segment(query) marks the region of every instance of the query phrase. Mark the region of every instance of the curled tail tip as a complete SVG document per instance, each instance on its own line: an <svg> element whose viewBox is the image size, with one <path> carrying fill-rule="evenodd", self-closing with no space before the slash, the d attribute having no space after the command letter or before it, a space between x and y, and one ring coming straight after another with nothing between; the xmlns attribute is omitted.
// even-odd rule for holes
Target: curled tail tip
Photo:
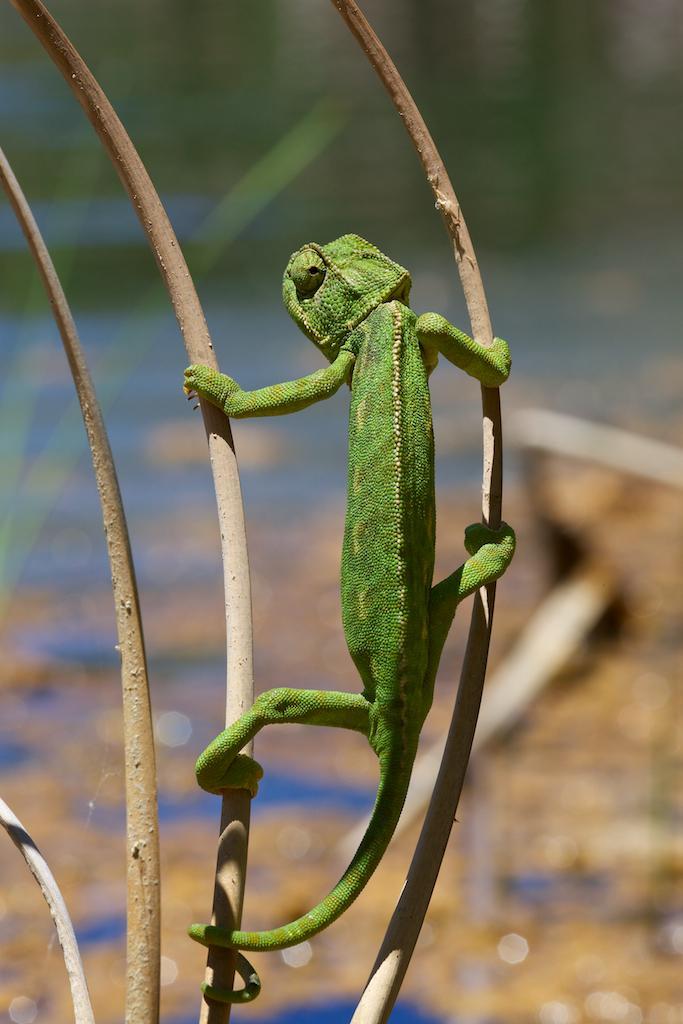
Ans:
<svg viewBox="0 0 683 1024"><path fill-rule="evenodd" d="M252 1002L259 994L261 990L261 983L259 975L253 966L241 952L234 950L235 970L244 982L244 987L240 989L228 989L213 985L208 982L202 982L201 989L205 999L218 1002L234 1004ZM233 949L230 939L231 933L214 925L193 924L188 929L188 934L194 940L207 947L218 946L227 949Z"/></svg>
<svg viewBox="0 0 683 1024"><path fill-rule="evenodd" d="M202 983L201 990L206 1000L232 1004L241 1004L252 1002L261 992L261 983L258 973L246 958L240 953L236 953L235 969L244 982L244 987L236 990L219 987L206 982Z"/></svg>

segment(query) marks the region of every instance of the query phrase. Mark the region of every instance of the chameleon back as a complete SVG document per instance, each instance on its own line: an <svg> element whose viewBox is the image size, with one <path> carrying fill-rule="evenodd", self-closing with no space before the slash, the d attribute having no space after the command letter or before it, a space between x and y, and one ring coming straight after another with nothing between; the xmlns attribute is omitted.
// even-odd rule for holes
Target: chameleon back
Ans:
<svg viewBox="0 0 683 1024"><path fill-rule="evenodd" d="M395 712L401 721L415 727L415 739L422 723L419 706L426 666L429 597L434 565L435 510L433 461L434 451L430 397L426 371L415 331L416 316L408 307L396 300L380 304L359 326L347 343L356 352L349 423L348 499L341 574L343 624L348 647L362 677L367 697L384 703L383 713Z"/></svg>

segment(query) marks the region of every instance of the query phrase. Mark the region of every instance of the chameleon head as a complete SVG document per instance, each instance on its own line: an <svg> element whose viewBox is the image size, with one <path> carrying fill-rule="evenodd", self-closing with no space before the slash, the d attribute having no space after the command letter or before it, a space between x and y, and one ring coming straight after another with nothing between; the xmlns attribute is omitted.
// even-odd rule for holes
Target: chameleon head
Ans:
<svg viewBox="0 0 683 1024"><path fill-rule="evenodd" d="M406 270L386 257L381 251L357 235L347 234L323 246L309 242L292 255L286 267L283 282L283 300L288 311L300 328L321 350L330 361L334 360L346 336L381 303L394 298L408 304L411 279Z"/></svg>

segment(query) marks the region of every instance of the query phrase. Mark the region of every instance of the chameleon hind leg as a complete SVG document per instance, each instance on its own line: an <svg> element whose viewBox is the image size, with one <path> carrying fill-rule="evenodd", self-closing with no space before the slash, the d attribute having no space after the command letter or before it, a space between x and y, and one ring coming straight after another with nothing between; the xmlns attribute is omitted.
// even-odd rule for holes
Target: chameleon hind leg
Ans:
<svg viewBox="0 0 683 1024"><path fill-rule="evenodd" d="M214 794L228 788L246 788L255 796L263 770L257 762L239 752L264 726L278 724L307 724L351 729L369 735L370 721L368 700L360 694L333 691L301 690L281 687L267 691L259 696L250 710L222 732L205 750L197 760L196 769L197 781L202 788Z"/></svg>
<svg viewBox="0 0 683 1024"><path fill-rule="evenodd" d="M255 760L238 752L264 726L274 724L309 724L352 729L368 736L370 727L370 703L361 694L284 688L276 688L259 696L250 710L218 736L197 759L196 772L199 785L209 792L218 793L227 788L246 788L255 796L263 770ZM245 987L238 990L219 989L209 985L202 986L206 998L225 1003L241 1003L252 1001L260 992L260 980L252 965L242 954L237 953L237 970L245 982ZM191 937L205 946L217 945L232 948L231 931L211 925L192 925L189 931Z"/></svg>
<svg viewBox="0 0 683 1024"><path fill-rule="evenodd" d="M500 529L494 530L480 523L475 523L465 529L465 546L471 557L456 570L433 587L430 594L429 609L430 635L425 699L431 705L433 687L442 651L458 605L462 601L481 587L493 582L501 577L512 560L515 548L515 533L507 523L502 523Z"/></svg>

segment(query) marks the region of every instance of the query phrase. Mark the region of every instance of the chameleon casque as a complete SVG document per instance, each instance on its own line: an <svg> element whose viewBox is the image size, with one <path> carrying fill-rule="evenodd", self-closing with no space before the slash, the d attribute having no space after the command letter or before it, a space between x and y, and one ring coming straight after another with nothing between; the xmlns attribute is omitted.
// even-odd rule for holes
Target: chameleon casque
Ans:
<svg viewBox="0 0 683 1024"><path fill-rule="evenodd" d="M505 524L496 532L478 523L465 530L465 545L470 557L449 576L432 586L435 552L434 444L428 378L440 355L491 388L507 380L510 364L508 344L499 338L486 349L434 312L417 316L409 307L410 274L361 237L349 233L324 246L309 242L291 256L284 273L283 298L291 317L331 364L301 379L246 392L232 378L197 364L185 370L185 391L210 401L235 418L291 413L333 395L345 382L351 389L348 465L348 498L341 565L342 620L347 646L363 682L363 693L277 688L261 694L250 710L217 737L199 757L196 768L199 785L213 794L234 786L256 792L262 768L239 750L265 725L298 723L354 729L366 736L379 761L380 777L374 810L366 832L351 863L328 895L305 915L288 924L264 932L232 931L209 925L192 925L190 935L204 944L250 951L277 950L303 942L335 921L357 897L376 868L392 836L404 803L421 728L431 705L440 656L459 601L502 575L514 554L514 532ZM259 982L247 961L239 956L238 973L256 978L252 993L205 990L208 997L234 1001L252 998Z"/></svg>

